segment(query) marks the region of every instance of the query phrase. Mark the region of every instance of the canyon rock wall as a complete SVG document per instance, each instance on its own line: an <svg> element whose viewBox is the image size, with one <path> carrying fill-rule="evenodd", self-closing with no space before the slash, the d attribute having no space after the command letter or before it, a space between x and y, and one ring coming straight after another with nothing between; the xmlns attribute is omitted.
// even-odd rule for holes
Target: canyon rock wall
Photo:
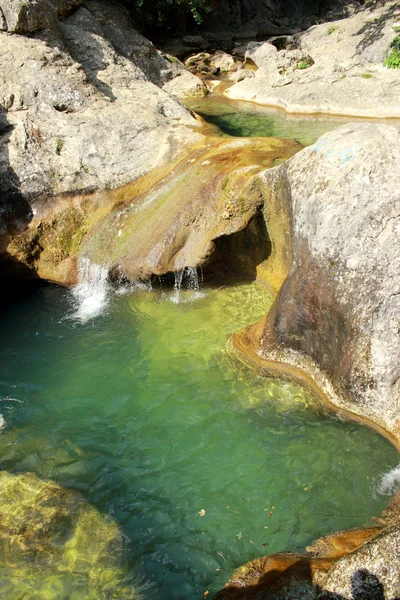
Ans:
<svg viewBox="0 0 400 600"><path fill-rule="evenodd" d="M289 273L260 337L259 355L303 367L315 378L329 382L321 385L335 404L378 423L396 438L400 437L399 403L400 399L400 381L398 316L400 311L400 132L397 127L369 124L350 124L325 135L315 144L303 150L285 164L260 175L268 194L280 194L280 201L286 208L291 229L291 265ZM266 201L264 209L268 220L273 220Z"/></svg>
<svg viewBox="0 0 400 600"><path fill-rule="evenodd" d="M39 216L52 205L57 195L113 188L133 180L171 160L202 137L196 130L199 123L180 102L163 89L164 85L184 75L187 88L205 87L196 76L187 72L183 65L171 61L133 29L128 12L121 6L100 1L48 3L44 0L32 2L3 0L0 5L4 17L0 40L0 253L7 263L3 270L3 277L17 265L18 259L10 261L6 250L10 239L23 231L34 215ZM18 278L33 272L32 268L18 270ZM66 17L63 21L57 19L62 15Z"/></svg>
<svg viewBox="0 0 400 600"><path fill-rule="evenodd" d="M344 16L349 8L348 3L337 0L305 0L301 2L280 0L230 0L221 0L215 4L215 8L211 15L206 20L202 27L208 31L217 31L223 34L223 37L231 35L237 38L252 38L290 33L304 29L324 18L333 10L335 14Z"/></svg>

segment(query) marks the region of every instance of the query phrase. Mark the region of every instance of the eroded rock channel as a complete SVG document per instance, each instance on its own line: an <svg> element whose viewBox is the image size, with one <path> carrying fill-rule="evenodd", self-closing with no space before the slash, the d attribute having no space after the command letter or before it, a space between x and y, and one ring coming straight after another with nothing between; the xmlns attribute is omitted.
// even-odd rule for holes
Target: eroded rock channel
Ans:
<svg viewBox="0 0 400 600"><path fill-rule="evenodd" d="M384 508L396 478L397 453L384 438L357 424L342 422L325 413L318 398L376 424L396 443L396 334L378 321L384 306L395 313L397 257L396 232L395 177L389 187L386 169L397 174L392 155L400 134L394 127L355 123L340 127L305 149L296 140L278 138L233 138L207 135L182 156L128 186L112 191L60 198L32 216L28 228L12 237L7 247L11 256L44 279L74 285L83 274L75 301L66 290L43 290L8 315L7 344L13 357L6 370L3 385L4 449L16 439L17 450L3 452L2 465L13 472L31 471L80 491L102 511L111 512L122 529L129 566L138 594L146 598L194 598L220 589L236 567L252 557L255 561L236 572L218 598L296 597L321 598L328 593L350 594L354 572L379 573L379 584L388 596L397 592L396 570L382 571L381 561L392 561L397 537L397 501L375 523L362 529L325 538L309 548L309 556L273 553L289 550L300 552L315 539L336 530L365 525ZM94 567L83 565L83 578L54 561L47 570L29 570L30 589L43 589L56 579L59 592L85 594ZM110 541L110 583L97 578L93 593L108 593L123 566ZM265 375L255 380L254 367L241 365L223 350L227 334L233 334L233 346ZM384 354L372 349L381 343L395 350ZM385 411L377 409L376 397L387 397ZM356 274L368 263L369 278ZM378 164L370 140L383 156ZM257 559L268 548L269 558ZM331 120L326 129L341 124Z"/></svg>
<svg viewBox="0 0 400 600"><path fill-rule="evenodd" d="M399 127L381 121L297 120L282 113L211 96L182 103L170 94L203 97L207 86L174 57L160 51L134 30L127 9L98 0L26 3L2 1L0 9L0 82L0 252L6 311L2 321L0 426L1 598L93 599L104 598L186 599L213 596L220 599L392 600L400 595L398 495L384 508L398 484L399 410L400 186ZM398 117L397 73L382 67L397 30L398 4L390 2L351 11L346 19L267 42L244 43L235 58L218 51L202 69L225 70L235 83L224 95L280 106L292 111ZM326 86L332 86L331 103L326 105ZM32 289L21 298L21 287L33 283Z"/></svg>

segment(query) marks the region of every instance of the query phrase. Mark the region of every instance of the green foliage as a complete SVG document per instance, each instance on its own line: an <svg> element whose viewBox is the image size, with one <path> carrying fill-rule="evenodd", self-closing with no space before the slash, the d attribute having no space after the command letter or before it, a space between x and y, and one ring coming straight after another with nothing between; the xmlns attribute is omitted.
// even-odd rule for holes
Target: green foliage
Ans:
<svg viewBox="0 0 400 600"><path fill-rule="evenodd" d="M363 77L365 79L369 79L373 77L372 74L368 73L365 73L360 76Z"/></svg>
<svg viewBox="0 0 400 600"><path fill-rule="evenodd" d="M129 5L145 26L149 26L162 27L166 28L171 27L184 29L189 21L194 22L198 24L202 23L204 17L211 9L207 0L130 0Z"/></svg>
<svg viewBox="0 0 400 600"><path fill-rule="evenodd" d="M176 64L180 62L178 58L172 55L167 54L165 55L167 59L167 60L173 64Z"/></svg>
<svg viewBox="0 0 400 600"><path fill-rule="evenodd" d="M393 26L394 31L396 32L400 32L400 26L394 25L396 26Z"/></svg>
<svg viewBox="0 0 400 600"><path fill-rule="evenodd" d="M394 50L400 51L400 35L397 35L393 40L390 45L390 48Z"/></svg>
<svg viewBox="0 0 400 600"><path fill-rule="evenodd" d="M387 58L386 58L384 62L384 66L392 69L396 69L400 68L400 35L397 35L391 43L389 48L391 51Z"/></svg>
<svg viewBox="0 0 400 600"><path fill-rule="evenodd" d="M386 59L384 62L384 66L385 66L392 69L399 69L400 67L400 52L395 50L390 53L390 54Z"/></svg>
<svg viewBox="0 0 400 600"><path fill-rule="evenodd" d="M56 141L56 154L59 155L60 155L64 145L64 140L61 138L57 138Z"/></svg>
<svg viewBox="0 0 400 600"><path fill-rule="evenodd" d="M301 70L309 68L311 65L311 64L304 60L301 60L297 65L297 69L301 69Z"/></svg>
<svg viewBox="0 0 400 600"><path fill-rule="evenodd" d="M336 26L333 26L329 27L327 32L329 36L330 35L335 31L338 29L337 28Z"/></svg>

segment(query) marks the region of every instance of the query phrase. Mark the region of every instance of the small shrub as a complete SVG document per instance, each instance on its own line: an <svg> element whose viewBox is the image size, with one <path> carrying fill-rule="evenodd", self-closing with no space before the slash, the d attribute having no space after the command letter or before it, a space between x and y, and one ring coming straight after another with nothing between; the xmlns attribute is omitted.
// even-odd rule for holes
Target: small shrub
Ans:
<svg viewBox="0 0 400 600"><path fill-rule="evenodd" d="M336 26L332 26L328 28L327 34L330 35L335 31L337 30L337 27Z"/></svg>
<svg viewBox="0 0 400 600"><path fill-rule="evenodd" d="M64 145L64 140L61 138L57 138L56 143L56 154L59 155L60 155Z"/></svg>
<svg viewBox="0 0 400 600"><path fill-rule="evenodd" d="M178 58L172 55L166 54L166 57L169 62L173 64L176 64L180 62Z"/></svg>
<svg viewBox="0 0 400 600"><path fill-rule="evenodd" d="M391 43L389 49L391 51L387 58L385 59L384 64L385 67L393 69L397 69L400 68L400 35L397 35Z"/></svg>
<svg viewBox="0 0 400 600"><path fill-rule="evenodd" d="M373 77L372 74L368 73L364 73L366 74L363 74L360 76L366 79L369 79Z"/></svg>
<svg viewBox="0 0 400 600"><path fill-rule="evenodd" d="M299 69L301 70L309 68L311 65L310 63L304 60L301 60L297 65L297 69Z"/></svg>

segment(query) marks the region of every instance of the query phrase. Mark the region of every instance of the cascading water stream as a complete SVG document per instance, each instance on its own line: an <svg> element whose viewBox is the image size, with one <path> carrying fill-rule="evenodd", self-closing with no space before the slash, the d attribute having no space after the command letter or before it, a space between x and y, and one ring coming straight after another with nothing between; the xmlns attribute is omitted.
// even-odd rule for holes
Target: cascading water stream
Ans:
<svg viewBox="0 0 400 600"><path fill-rule="evenodd" d="M200 278L199 277L198 269L194 267L186 267L176 273L175 274L174 294L171 297L171 301L178 304L182 301L181 296L181 291L183 284L188 291L193 292L190 296L189 300L196 299L204 295L200 292L200 279L202 283L203 277L202 271L200 267Z"/></svg>
<svg viewBox="0 0 400 600"><path fill-rule="evenodd" d="M92 263L89 258L80 258L78 265L78 284L73 290L73 295L77 305L77 309L70 317L83 323L94 317L99 315L107 305L109 289L108 276L108 268L103 265Z"/></svg>
<svg viewBox="0 0 400 600"><path fill-rule="evenodd" d="M84 323L93 318L100 315L108 304L111 287L108 278L108 268L103 265L94 263L88 258L80 258L78 265L78 283L72 292L74 298L76 310L69 317ZM191 293L183 301L191 301L204 296L200 290L203 274L201 268L186 267L176 273L173 291L168 297L173 303L178 304L182 302L181 292L182 288ZM133 293L136 289L143 290L152 290L151 282L136 282L128 286L121 286L114 291L119 294L128 292ZM161 278L159 278L162 288Z"/></svg>

